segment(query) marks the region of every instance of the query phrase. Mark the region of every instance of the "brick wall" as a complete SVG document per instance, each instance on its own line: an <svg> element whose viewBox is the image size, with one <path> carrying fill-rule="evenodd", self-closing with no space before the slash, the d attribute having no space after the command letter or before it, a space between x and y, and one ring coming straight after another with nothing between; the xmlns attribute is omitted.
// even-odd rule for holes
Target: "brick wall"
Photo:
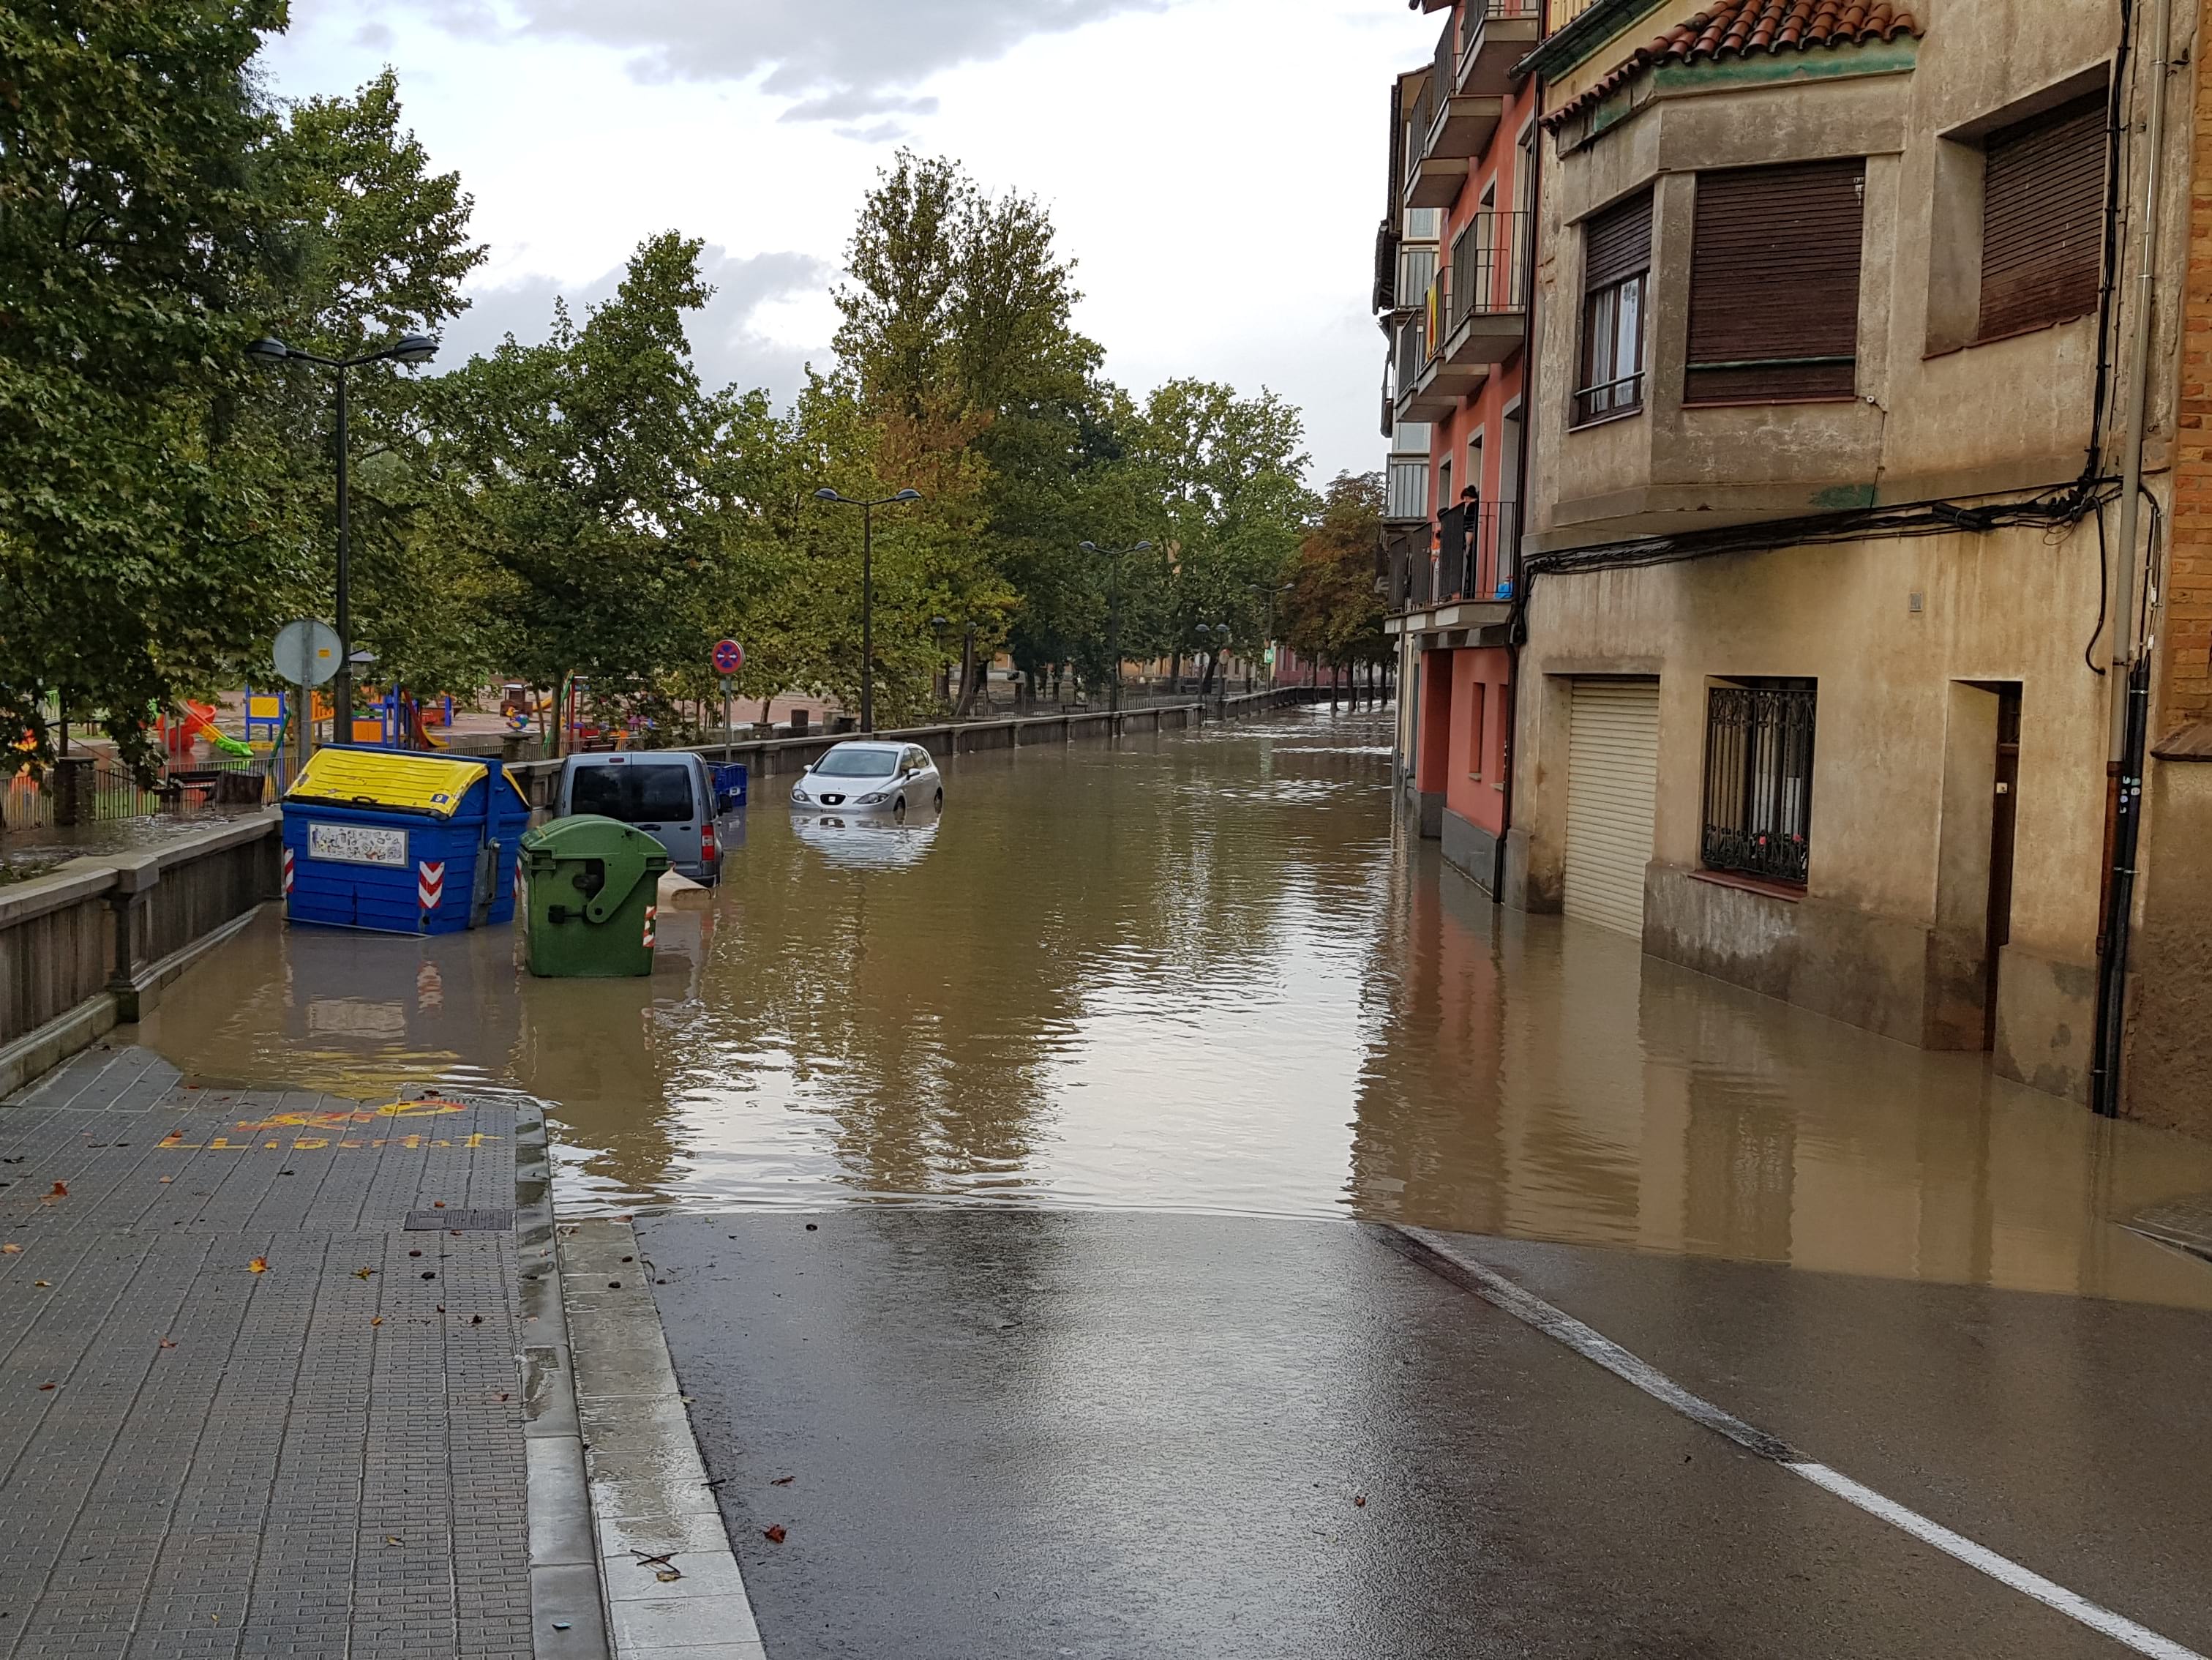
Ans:
<svg viewBox="0 0 2212 1660"><path fill-rule="evenodd" d="M2201 40L2196 57L2196 119L2191 185L2189 254L2185 289L2182 374L2174 474L2175 507L2166 569L2160 673L2154 704L2153 741L2196 722L2212 720L2212 7L2200 19Z"/></svg>

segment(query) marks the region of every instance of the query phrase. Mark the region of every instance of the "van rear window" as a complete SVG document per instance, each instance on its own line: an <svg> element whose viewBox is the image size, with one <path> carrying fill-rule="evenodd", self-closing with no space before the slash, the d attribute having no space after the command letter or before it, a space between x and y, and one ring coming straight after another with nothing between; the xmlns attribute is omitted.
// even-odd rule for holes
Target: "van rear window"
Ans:
<svg viewBox="0 0 2212 1660"><path fill-rule="evenodd" d="M569 806L574 813L599 815L630 824L686 823L694 816L690 768L684 764L628 763L581 767L574 775Z"/></svg>

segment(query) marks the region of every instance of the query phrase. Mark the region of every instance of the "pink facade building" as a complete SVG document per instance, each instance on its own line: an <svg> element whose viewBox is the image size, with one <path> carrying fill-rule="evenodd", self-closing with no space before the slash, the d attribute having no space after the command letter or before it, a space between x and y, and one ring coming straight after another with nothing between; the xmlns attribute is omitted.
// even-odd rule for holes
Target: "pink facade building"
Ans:
<svg viewBox="0 0 2212 1660"><path fill-rule="evenodd" d="M1430 62L1401 75L1392 90L1389 215L1379 231L1375 306L1390 345L1382 423L1389 441L1386 521L1389 623L1399 648L1401 780L1421 835L1441 839L1446 856L1494 895L1509 815L1515 578L1526 480L1526 373L1539 170L1536 86L1521 66L1541 35L1541 0L1421 0L1442 27Z"/></svg>

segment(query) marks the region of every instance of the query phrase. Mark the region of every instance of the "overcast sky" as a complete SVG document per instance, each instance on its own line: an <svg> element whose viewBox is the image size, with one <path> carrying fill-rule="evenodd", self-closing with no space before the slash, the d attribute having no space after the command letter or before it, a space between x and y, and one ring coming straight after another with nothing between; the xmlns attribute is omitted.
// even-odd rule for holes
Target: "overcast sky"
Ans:
<svg viewBox="0 0 2212 1660"><path fill-rule="evenodd" d="M477 304L447 336L460 352L484 349L507 332L542 338L555 295L601 299L638 240L671 228L706 240L717 299L693 330L703 372L790 397L807 360L826 361L834 315L826 297L859 199L897 145L958 157L988 189L1020 188L1047 201L1085 295L1078 324L1106 348L1108 374L1137 392L1182 374L1277 390L1304 408L1316 477L1378 466L1382 339L1368 311L1374 232L1383 204L1388 76L1427 57L1436 23L1397 0L293 0L294 28L269 52L276 91L295 96L351 89L388 62L398 71L408 118L440 167L458 170L476 201L475 232L492 252L471 289Z"/></svg>

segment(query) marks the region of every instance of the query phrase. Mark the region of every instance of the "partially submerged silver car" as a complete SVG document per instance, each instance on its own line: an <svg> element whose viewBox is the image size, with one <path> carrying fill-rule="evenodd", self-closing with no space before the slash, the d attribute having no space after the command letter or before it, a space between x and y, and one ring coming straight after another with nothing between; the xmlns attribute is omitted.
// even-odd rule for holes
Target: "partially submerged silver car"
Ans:
<svg viewBox="0 0 2212 1660"><path fill-rule="evenodd" d="M858 740L837 744L811 766L793 787L790 800L794 807L816 812L883 813L898 821L912 812L940 810L945 798L941 775L927 751L918 745L875 740Z"/></svg>
<svg viewBox="0 0 2212 1660"><path fill-rule="evenodd" d="M587 813L614 818L647 832L668 851L673 870L690 879L711 885L719 881L727 849L734 839L731 820L718 794L713 769L696 752L669 751L571 755L563 763L556 800L556 816Z"/></svg>

